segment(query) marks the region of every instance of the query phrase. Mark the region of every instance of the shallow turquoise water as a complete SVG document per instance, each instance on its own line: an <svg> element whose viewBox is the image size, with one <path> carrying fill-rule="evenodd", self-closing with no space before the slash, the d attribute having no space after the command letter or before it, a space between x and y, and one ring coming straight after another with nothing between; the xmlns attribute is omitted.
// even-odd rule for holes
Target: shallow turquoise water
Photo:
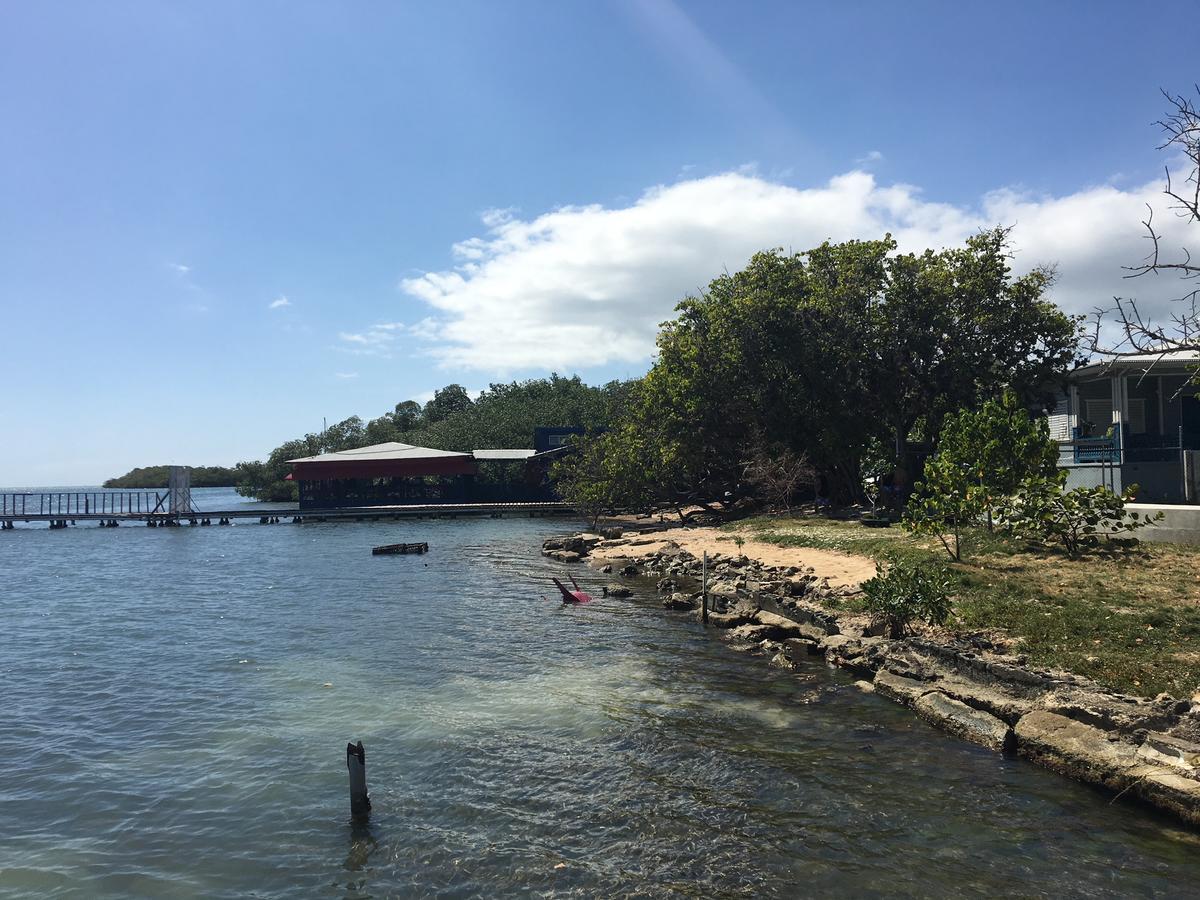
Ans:
<svg viewBox="0 0 1200 900"><path fill-rule="evenodd" d="M804 673L782 673L735 652L647 597L563 608L549 597L548 575L563 569L538 555L540 537L564 526L549 520L460 520L160 529L19 529L0 533L4 623L0 643L0 894L90 896L800 896L1195 896L1200 879L1200 844L1163 819L1027 765L951 740L815 662ZM365 742L375 814L365 829L349 823L344 743L359 739ZM428 540L426 557L371 557L374 543ZM578 577L598 590L601 577L585 569Z"/></svg>

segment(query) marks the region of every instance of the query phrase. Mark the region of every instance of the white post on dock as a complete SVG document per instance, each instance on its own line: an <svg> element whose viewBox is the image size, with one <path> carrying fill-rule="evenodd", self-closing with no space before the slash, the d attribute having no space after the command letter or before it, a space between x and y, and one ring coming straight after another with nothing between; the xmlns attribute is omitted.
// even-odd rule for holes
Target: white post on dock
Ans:
<svg viewBox="0 0 1200 900"><path fill-rule="evenodd" d="M365 769L365 752L362 742L358 740L357 744L347 743L346 752L346 762L349 774L351 809L352 817L359 820L365 819L369 816L371 805L367 788Z"/></svg>

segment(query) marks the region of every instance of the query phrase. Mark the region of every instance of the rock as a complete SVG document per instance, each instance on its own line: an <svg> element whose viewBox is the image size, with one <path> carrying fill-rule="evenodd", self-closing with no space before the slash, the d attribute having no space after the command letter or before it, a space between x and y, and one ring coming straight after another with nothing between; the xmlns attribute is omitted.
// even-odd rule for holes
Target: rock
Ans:
<svg viewBox="0 0 1200 900"><path fill-rule="evenodd" d="M1047 694L1040 703L1043 709L1104 730L1115 730L1126 736L1138 730L1167 731L1180 720L1178 706L1175 700L1156 701L1105 692L1098 689L1064 686Z"/></svg>
<svg viewBox="0 0 1200 900"><path fill-rule="evenodd" d="M606 564L600 568L599 572L606 574L611 574L613 570L612 564Z"/></svg>
<svg viewBox="0 0 1200 900"><path fill-rule="evenodd" d="M556 551L548 551L547 555L559 561L570 563L579 562L582 558L578 552L566 550L558 550Z"/></svg>
<svg viewBox="0 0 1200 900"><path fill-rule="evenodd" d="M784 641L786 650L793 659L798 659L804 656L817 655L821 652L816 642L803 638L789 638Z"/></svg>
<svg viewBox="0 0 1200 900"><path fill-rule="evenodd" d="M989 713L971 707L938 691L931 691L917 697L912 705L920 717L963 739L976 743L998 752L1012 752L1015 748L1015 736L1008 724Z"/></svg>
<svg viewBox="0 0 1200 900"><path fill-rule="evenodd" d="M908 706L914 705L917 699L932 690L928 683L914 679L895 674L885 669L881 669L876 672L873 682L877 694Z"/></svg>
<svg viewBox="0 0 1200 900"><path fill-rule="evenodd" d="M801 577L791 577L783 585L785 592L791 596L799 597L805 595L810 589L814 580L806 576Z"/></svg>
<svg viewBox="0 0 1200 900"><path fill-rule="evenodd" d="M728 640L738 642L747 642L758 643L771 637L773 630L771 626L749 623L732 628L726 636ZM710 614L710 622L712 618Z"/></svg>
<svg viewBox="0 0 1200 900"><path fill-rule="evenodd" d="M953 675L937 679L935 686L941 692L976 709L985 711L1013 726L1024 715L1036 707L1036 701L1032 698L1016 696L996 686L981 684L973 680Z"/></svg>
<svg viewBox="0 0 1200 900"><path fill-rule="evenodd" d="M667 577L657 581L656 588L659 593L671 593L675 591L678 585L674 578Z"/></svg>
<svg viewBox="0 0 1200 900"><path fill-rule="evenodd" d="M777 652L772 657L769 664L773 667L788 670L794 669L794 664L791 658L784 652Z"/></svg>
<svg viewBox="0 0 1200 900"><path fill-rule="evenodd" d="M697 601L687 594L679 592L675 592L663 600L662 604L664 608L675 610L686 611L696 609L698 605Z"/></svg>
<svg viewBox="0 0 1200 900"><path fill-rule="evenodd" d="M803 629L812 627L792 620L783 616L763 610L759 610L753 614L754 620L759 624L773 628L777 637L805 637Z"/></svg>
<svg viewBox="0 0 1200 900"><path fill-rule="evenodd" d="M620 539L623 534L623 529L617 525L600 529L600 536L606 540L613 540Z"/></svg>
<svg viewBox="0 0 1200 900"><path fill-rule="evenodd" d="M638 568L634 565L630 564L623 567L619 570L619 574L624 577L634 577L638 575Z"/></svg>
<svg viewBox="0 0 1200 900"><path fill-rule="evenodd" d="M709 624L717 628L726 629L736 628L738 626L751 623L749 617L738 613L728 613L710 612L709 617Z"/></svg>
<svg viewBox="0 0 1200 900"><path fill-rule="evenodd" d="M855 681L854 686L864 693L875 693L875 687L873 682L863 680Z"/></svg>
<svg viewBox="0 0 1200 900"><path fill-rule="evenodd" d="M1160 764L1147 764L1139 749L1125 742L1113 739L1114 734L1062 715L1044 710L1034 710L1020 720L1015 728L1019 754L1051 769L1089 783L1102 785L1114 791L1127 792L1174 813L1192 824L1200 824L1200 781L1188 778Z"/></svg>
<svg viewBox="0 0 1200 900"><path fill-rule="evenodd" d="M1138 755L1149 763L1172 766L1192 778L1200 778L1200 743L1163 733L1151 732L1146 737L1138 751Z"/></svg>
<svg viewBox="0 0 1200 900"><path fill-rule="evenodd" d="M632 596L632 590L620 584L614 583L604 587L603 591L605 596L609 596L619 598L626 598Z"/></svg>
<svg viewBox="0 0 1200 900"><path fill-rule="evenodd" d="M717 601L728 600L732 601L738 597L738 592L736 584L731 581L715 581L708 584L708 594L710 598Z"/></svg>
<svg viewBox="0 0 1200 900"><path fill-rule="evenodd" d="M543 551L563 549L563 540L558 538L550 538L543 541Z"/></svg>

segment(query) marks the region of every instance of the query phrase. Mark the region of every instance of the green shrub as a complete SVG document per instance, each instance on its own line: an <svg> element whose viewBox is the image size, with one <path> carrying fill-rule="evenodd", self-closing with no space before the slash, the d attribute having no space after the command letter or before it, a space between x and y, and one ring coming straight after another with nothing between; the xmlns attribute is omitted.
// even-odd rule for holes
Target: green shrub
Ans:
<svg viewBox="0 0 1200 900"><path fill-rule="evenodd" d="M1066 472L1061 472L1053 477L1030 478L1021 484L1016 496L1001 510L1006 531L1039 543L1060 545L1074 559L1086 550L1099 546L1102 539L1131 535L1134 531L1162 518L1161 511L1152 517L1126 511L1125 506L1136 494L1138 485L1131 485L1120 496L1107 487L1080 487L1064 492Z"/></svg>
<svg viewBox="0 0 1200 900"><path fill-rule="evenodd" d="M906 510L904 524L912 533L936 535L951 558L961 561L963 530L983 521L991 531L996 512L1027 478L1052 478L1056 470L1057 447L1050 437L1045 419L1032 419L1013 393L1006 391L1002 397L985 402L979 410L965 410L947 417L939 434L937 453L926 462L923 480L915 485L916 491Z"/></svg>
<svg viewBox="0 0 1200 900"><path fill-rule="evenodd" d="M863 585L866 610L886 624L892 638L903 637L912 621L918 620L937 625L943 624L948 618L951 608L949 596L950 577L944 570L893 557L885 567L877 562L877 574Z"/></svg>

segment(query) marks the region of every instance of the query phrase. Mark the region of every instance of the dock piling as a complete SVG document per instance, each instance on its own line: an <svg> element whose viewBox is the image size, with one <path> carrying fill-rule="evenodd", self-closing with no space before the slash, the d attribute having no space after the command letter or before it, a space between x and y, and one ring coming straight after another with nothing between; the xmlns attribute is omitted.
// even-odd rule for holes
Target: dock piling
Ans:
<svg viewBox="0 0 1200 900"><path fill-rule="evenodd" d="M362 821L369 817L371 805L367 787L365 769L365 751L361 740L355 744L347 743L346 750L346 762L349 774L351 813L355 820Z"/></svg>

